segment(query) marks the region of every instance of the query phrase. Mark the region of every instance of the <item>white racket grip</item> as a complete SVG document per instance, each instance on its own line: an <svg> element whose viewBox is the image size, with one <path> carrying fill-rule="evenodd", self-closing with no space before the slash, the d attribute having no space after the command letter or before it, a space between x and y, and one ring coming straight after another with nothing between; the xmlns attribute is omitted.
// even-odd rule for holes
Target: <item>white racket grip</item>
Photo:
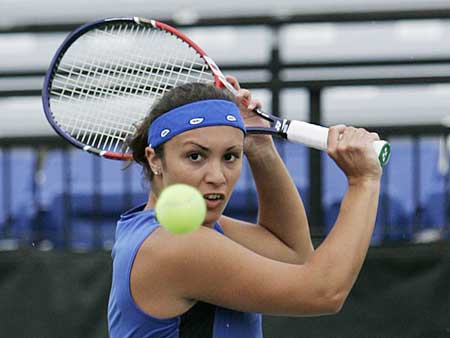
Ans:
<svg viewBox="0 0 450 338"><path fill-rule="evenodd" d="M288 140L296 143L300 143L312 148L324 151L328 150L327 149L328 128L317 125L312 124L305 122L292 120L286 132Z"/></svg>
<svg viewBox="0 0 450 338"><path fill-rule="evenodd" d="M292 120L286 132L287 138L290 141L303 144L309 147L320 150L326 151L327 149L328 128L321 126L305 122ZM373 146L382 166L386 165L390 158L390 147L389 143L383 140L373 142Z"/></svg>

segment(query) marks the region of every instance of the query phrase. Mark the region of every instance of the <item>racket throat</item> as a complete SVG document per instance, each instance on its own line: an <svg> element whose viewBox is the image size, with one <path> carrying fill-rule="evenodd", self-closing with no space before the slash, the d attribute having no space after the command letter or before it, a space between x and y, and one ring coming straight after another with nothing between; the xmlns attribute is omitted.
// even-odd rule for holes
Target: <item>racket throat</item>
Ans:
<svg viewBox="0 0 450 338"><path fill-rule="evenodd" d="M291 121L282 119L277 119L273 124L271 128L261 127L250 127L247 129L247 133L250 134L268 134L279 137L285 139L287 139L287 131L289 127Z"/></svg>
<svg viewBox="0 0 450 338"><path fill-rule="evenodd" d="M284 138L287 138L287 130L288 130L290 125L290 121L285 119L281 120L282 119L275 121L275 128L280 136Z"/></svg>

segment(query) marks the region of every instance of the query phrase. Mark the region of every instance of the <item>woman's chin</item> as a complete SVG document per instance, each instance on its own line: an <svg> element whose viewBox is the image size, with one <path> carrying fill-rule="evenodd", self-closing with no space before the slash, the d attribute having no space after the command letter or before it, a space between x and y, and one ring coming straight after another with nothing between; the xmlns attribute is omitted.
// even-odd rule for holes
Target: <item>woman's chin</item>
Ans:
<svg viewBox="0 0 450 338"><path fill-rule="evenodd" d="M219 219L222 215L223 210L207 210L207 212L203 225L209 226L213 226Z"/></svg>

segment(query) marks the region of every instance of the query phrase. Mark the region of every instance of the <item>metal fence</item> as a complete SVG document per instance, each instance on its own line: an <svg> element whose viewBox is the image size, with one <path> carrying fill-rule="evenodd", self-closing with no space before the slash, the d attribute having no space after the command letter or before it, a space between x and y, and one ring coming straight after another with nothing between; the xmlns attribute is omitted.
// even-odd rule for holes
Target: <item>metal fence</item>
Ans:
<svg viewBox="0 0 450 338"><path fill-rule="evenodd" d="M142 200L145 189L132 188L135 181L140 181L138 171L129 174L115 167L121 174L122 185L112 193L102 191L102 163L92 159L90 179L91 184L87 194L92 197L91 202L86 202L86 195L78 195L72 190L74 171L81 170L72 163L74 155L58 137L0 137L1 163L1 183L0 187L2 215L0 219L1 236L5 247L16 244L68 247L73 241L74 216L78 211L74 200L79 199L79 203L89 203L91 211L83 215L94 221L89 243L80 245L80 249L104 247L109 248L111 242L102 240L102 231L110 231L114 228L113 218L137 201ZM267 79L259 81L246 81L241 85L254 89L268 89L271 95L271 110L276 114L281 111L282 91L286 89L301 88L307 90L309 101L309 122L323 124L323 92L329 88L351 86L390 86L395 85L412 86L426 84L450 84L450 75L435 70L427 73L415 72L415 67L450 64L450 58L404 58L340 61L308 62L286 62L281 58L278 40L274 38L268 62L259 64L227 64L222 67L225 72L264 72L270 75ZM384 171L377 238L373 244L427 240L448 239L449 229L447 207L448 174L444 173L438 181L436 202L428 202L426 194L427 182L423 182L424 166L430 160L424 157L423 145L431 138L432 150L437 153L439 140L448 138L449 128L442 125L405 125L399 126L373 126L369 128L394 143L393 159L401 154L395 152L397 144L407 143L406 149L399 146L399 152L408 152L409 162L404 164L409 179L399 182L396 189L409 191L409 206L400 220L392 216L396 208L391 197L391 188L399 176L389 167ZM317 15L300 15L283 18L272 17L203 19L184 27L253 26L264 26L269 28L276 37L282 27L292 24L330 22L336 23L434 19L450 19L449 10L366 12ZM328 188L326 182L327 158L317 150L307 150L299 146L296 150L306 183L297 185L306 202L313 236L320 239L326 234L336 201L328 201L325 195ZM339 69L350 70L408 66L411 71L407 74L384 77L364 74L341 77L321 77L310 81L293 76L286 76L287 72L302 70ZM1 29L0 33L33 32L63 32L73 29L77 24L63 25L27 26ZM61 162L58 178L48 177L43 181L43 170L49 157L59 149L64 149L60 152ZM0 73L0 78L43 77L44 70L9 71ZM40 96L40 89L6 89L0 91L0 97L21 96ZM21 172L13 157L21 150L28 149L30 158L28 170ZM16 205L14 194L21 194L19 180L29 180L28 196ZM53 224L47 229L54 220L48 218L49 209L56 208L61 204L63 212L58 224ZM254 196L254 188L248 175L243 173L242 183L249 199ZM442 205L432 213L441 213L440 217L427 220L427 203ZM59 190L45 197L45 186L56 180L60 180ZM116 212L102 212L102 203L113 203ZM280 151L284 158L292 161L292 154L286 154L284 147L280 145ZM250 210L245 217L252 217L255 210ZM400 194L396 201L401 203L404 195ZM113 202L118 198L122 199L120 205ZM106 220L111 229L102 224ZM91 231L86 227L85 234ZM230 213L235 212L231 206ZM46 239L53 238L53 242Z"/></svg>

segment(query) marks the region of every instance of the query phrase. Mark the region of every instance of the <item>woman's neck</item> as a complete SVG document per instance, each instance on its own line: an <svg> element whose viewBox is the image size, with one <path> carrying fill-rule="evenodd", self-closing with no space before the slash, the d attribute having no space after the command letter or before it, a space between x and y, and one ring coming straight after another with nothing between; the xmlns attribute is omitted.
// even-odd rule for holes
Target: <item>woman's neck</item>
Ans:
<svg viewBox="0 0 450 338"><path fill-rule="evenodd" d="M150 191L149 194L148 200L146 205L144 209L144 210L153 209L154 209L157 199L157 198L153 191Z"/></svg>

